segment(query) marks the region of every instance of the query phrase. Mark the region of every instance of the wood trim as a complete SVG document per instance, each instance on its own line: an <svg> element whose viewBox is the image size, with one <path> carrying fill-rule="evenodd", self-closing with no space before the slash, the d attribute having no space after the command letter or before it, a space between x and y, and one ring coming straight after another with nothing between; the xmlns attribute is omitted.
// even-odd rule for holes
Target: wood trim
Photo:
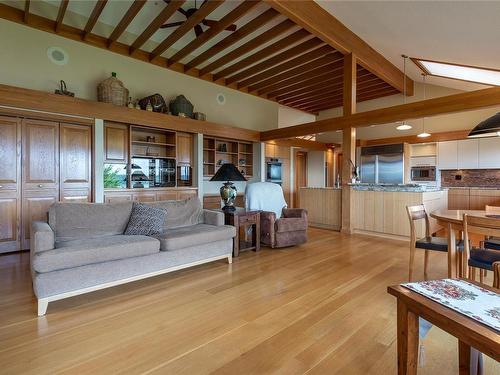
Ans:
<svg viewBox="0 0 500 375"><path fill-rule="evenodd" d="M224 1L216 0L208 2L204 2L200 8L180 26L178 27L165 39L151 52L150 56L150 60L154 59L163 53L188 32L192 30L194 26L198 24L207 16L221 5L225 2Z"/></svg>
<svg viewBox="0 0 500 375"><path fill-rule="evenodd" d="M24 11L23 19L24 23L28 23L30 14L30 0L25 0L25 4Z"/></svg>
<svg viewBox="0 0 500 375"><path fill-rule="evenodd" d="M357 72L356 57L351 53L344 57L344 64L343 87L343 115L350 115L356 112L356 99L357 77Z"/></svg>
<svg viewBox="0 0 500 375"><path fill-rule="evenodd" d="M291 138L289 139L282 139L274 141L268 143L280 146L287 147L295 147L307 149L311 150L326 151L331 148L331 145L325 143L303 139L295 138Z"/></svg>
<svg viewBox="0 0 500 375"><path fill-rule="evenodd" d="M241 140L254 141L259 141L259 132L252 130L214 123L207 121L201 121L158 113L116 106L111 104L64 96L33 90L4 85L0 85L0 105L26 109L50 112L57 114L88 117L123 123L187 132L196 133L220 137L236 138Z"/></svg>
<svg viewBox="0 0 500 375"><path fill-rule="evenodd" d="M257 48L263 44L277 37L295 26L290 20L286 20L275 26L230 52L219 58L199 71L200 76L206 75L249 52Z"/></svg>
<svg viewBox="0 0 500 375"><path fill-rule="evenodd" d="M270 8L240 28L218 43L196 57L187 63L185 69L187 71L201 64L210 58L216 55L253 32L257 29L274 19L280 14L273 9Z"/></svg>
<svg viewBox="0 0 500 375"><path fill-rule="evenodd" d="M383 124L424 117L430 117L443 114L467 111L472 110L500 105L500 87L494 87L485 89L462 93L410 103L358 113L351 115L317 121L299 125L266 131L261 133L261 140L265 141L293 136L298 136L344 129L350 127L366 127L372 125Z"/></svg>
<svg viewBox="0 0 500 375"><path fill-rule="evenodd" d="M172 15L185 3L185 0L171 0L163 9L158 15L148 26L143 32L140 36L138 36L129 49L129 54L131 55L139 49Z"/></svg>
<svg viewBox="0 0 500 375"><path fill-rule="evenodd" d="M107 0L98 0L96 3L94 8L87 22L82 35L82 37L84 40L87 36L93 29L98 20L98 19L107 3Z"/></svg>
<svg viewBox="0 0 500 375"><path fill-rule="evenodd" d="M226 29L230 25L238 20L246 14L253 8L261 2L259 1L255 1L246 1L242 3L236 8L219 20L216 26L211 27L196 38L191 42L176 53L168 60L168 65L169 65L180 60Z"/></svg>
<svg viewBox="0 0 500 375"><path fill-rule="evenodd" d="M312 1L263 0L273 8L293 21L297 24L318 37L339 51L345 54L352 53L356 56L360 64L368 70L391 85L401 92L403 92L403 74L401 71L333 16L316 3ZM414 87L414 81L407 77L407 95L413 95Z"/></svg>
<svg viewBox="0 0 500 375"><path fill-rule="evenodd" d="M104 289L131 282L141 280L147 278L156 276L199 265L223 259L228 259L228 263L232 263L232 254L225 254L196 261L160 270L147 273L126 278L105 283L64 293L57 294L52 296L38 299L38 316L42 316L45 315L47 308L49 302L55 301L91 292Z"/></svg>
<svg viewBox="0 0 500 375"><path fill-rule="evenodd" d="M437 133L433 133L431 136L424 139L420 138L415 135L398 137L387 138L370 140L358 140L357 143L358 146L367 146L388 144L401 143L406 143L413 144L434 142L438 142L454 140L458 140L467 139L469 134L470 130L461 130L457 131L453 131Z"/></svg>
<svg viewBox="0 0 500 375"><path fill-rule="evenodd" d="M56 21L55 29L54 29L57 34L59 32L64 19L65 14L69 3L69 0L62 0L60 4L60 5Z"/></svg>
<svg viewBox="0 0 500 375"><path fill-rule="evenodd" d="M115 42L116 42L136 16L146 3L146 0L134 0L134 1L113 31L108 39L108 48ZM68 0L64 0L67 2Z"/></svg>
<svg viewBox="0 0 500 375"><path fill-rule="evenodd" d="M46 112L33 111L25 109L20 108L8 107L4 107L0 106L0 115L4 115L22 118L27 118L41 120L54 121L70 123L72 124L89 125L93 126L95 122L93 118L77 117L58 114Z"/></svg>

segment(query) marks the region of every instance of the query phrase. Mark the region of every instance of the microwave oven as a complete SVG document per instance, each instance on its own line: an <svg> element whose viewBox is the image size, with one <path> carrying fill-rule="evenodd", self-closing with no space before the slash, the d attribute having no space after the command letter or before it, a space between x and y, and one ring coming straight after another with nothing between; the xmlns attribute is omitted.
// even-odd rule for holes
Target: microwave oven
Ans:
<svg viewBox="0 0 500 375"><path fill-rule="evenodd" d="M411 180L416 182L420 182L436 181L436 167L434 166L413 166L415 167L411 167Z"/></svg>

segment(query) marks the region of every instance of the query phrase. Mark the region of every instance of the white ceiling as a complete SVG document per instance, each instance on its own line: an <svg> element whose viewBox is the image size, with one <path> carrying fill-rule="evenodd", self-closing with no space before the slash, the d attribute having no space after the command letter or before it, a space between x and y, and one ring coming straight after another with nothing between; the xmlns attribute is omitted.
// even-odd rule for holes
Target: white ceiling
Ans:
<svg viewBox="0 0 500 375"><path fill-rule="evenodd" d="M409 56L441 61L500 69L500 23L498 19L500 12L500 1L340 1L316 0L318 4L328 11L400 69L404 68L401 55L405 54ZM487 86L434 77L429 77L428 83L463 90L471 90L483 88ZM420 81L420 70L410 62L408 73L412 79Z"/></svg>

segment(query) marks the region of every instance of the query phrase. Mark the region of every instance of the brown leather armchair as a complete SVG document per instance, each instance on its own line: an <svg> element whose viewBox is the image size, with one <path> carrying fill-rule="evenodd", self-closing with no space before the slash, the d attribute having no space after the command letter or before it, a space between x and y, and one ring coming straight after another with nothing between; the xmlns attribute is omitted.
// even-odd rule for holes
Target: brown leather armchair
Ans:
<svg viewBox="0 0 500 375"><path fill-rule="evenodd" d="M265 245L269 246L272 248L278 248L299 245L307 242L307 210L298 208L294 209L282 208L282 218L276 218L276 213L265 211L261 212L260 222L261 228L261 242Z"/></svg>

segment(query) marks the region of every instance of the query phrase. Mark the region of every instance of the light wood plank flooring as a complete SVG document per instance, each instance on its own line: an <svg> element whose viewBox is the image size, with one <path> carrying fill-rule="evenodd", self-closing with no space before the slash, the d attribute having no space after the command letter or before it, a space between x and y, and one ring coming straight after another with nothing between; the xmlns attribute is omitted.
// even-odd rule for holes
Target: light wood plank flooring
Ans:
<svg viewBox="0 0 500 375"><path fill-rule="evenodd" d="M357 235L349 236L324 230L310 229L310 242L303 246L281 250L264 249L259 253L245 252L230 265L222 261L150 279L49 304L48 315L37 319L29 271L29 253L0 256L0 374L115 374L382 374L396 374L395 315L395 299L386 293L386 286L406 281L409 246L403 242ZM434 327L425 341L426 362L419 374L457 374L457 340ZM432 253L430 277L446 277L446 255ZM486 359L486 374L500 374L500 365L490 359ZM423 255L418 253L416 278L423 278Z"/></svg>

